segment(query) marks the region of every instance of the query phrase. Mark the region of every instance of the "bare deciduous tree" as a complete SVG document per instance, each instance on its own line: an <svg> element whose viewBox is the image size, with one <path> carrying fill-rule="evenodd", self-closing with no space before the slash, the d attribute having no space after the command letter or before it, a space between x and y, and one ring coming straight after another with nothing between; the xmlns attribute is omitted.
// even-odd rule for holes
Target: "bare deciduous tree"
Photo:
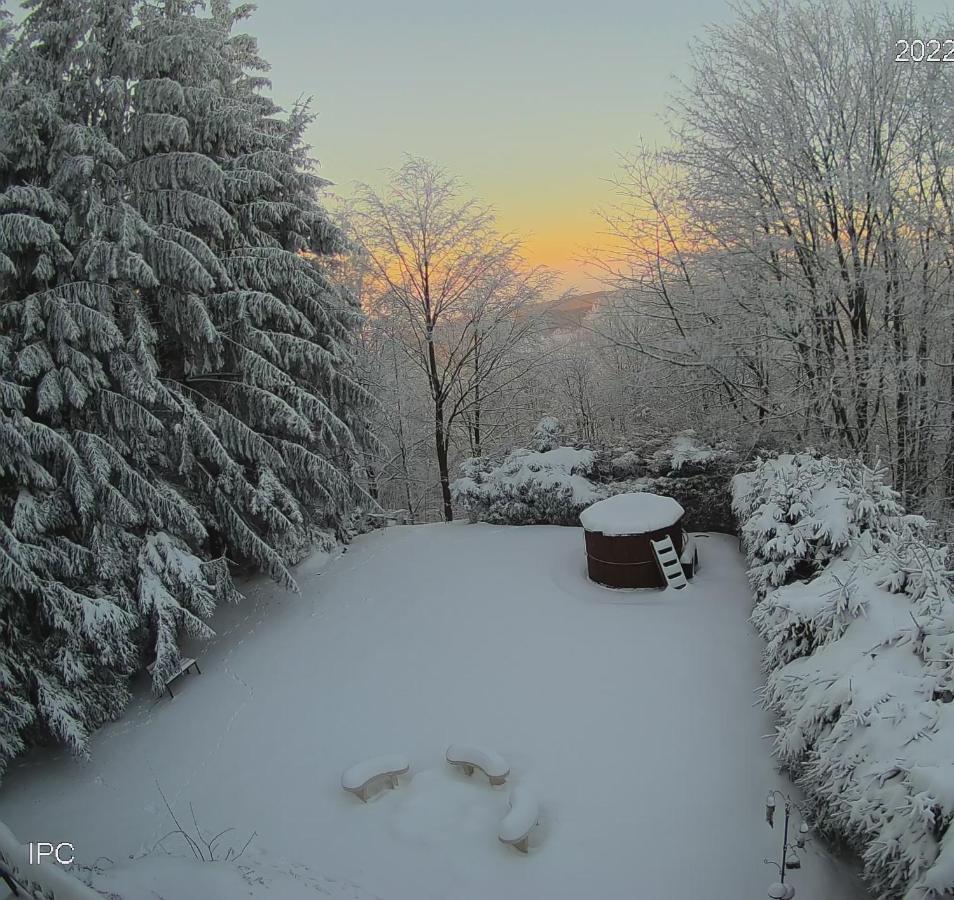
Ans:
<svg viewBox="0 0 954 900"><path fill-rule="evenodd" d="M534 330L533 304L546 284L545 273L526 267L519 255L517 241L495 230L493 214L475 201L463 198L459 183L432 163L411 157L400 170L392 173L387 191L381 194L364 185L359 187L352 219L376 280L376 290L368 305L371 315L393 318L392 332L401 348L426 381L432 407L433 439L440 483L444 518L452 521L449 465L450 445L455 422L466 416L472 441L479 453L488 405L533 366L533 358L520 356Z"/></svg>
<svg viewBox="0 0 954 900"><path fill-rule="evenodd" d="M739 5L737 23L715 29L695 50L694 75L676 103L671 145L661 152L639 154L623 169L619 207L607 213L620 253L604 261L623 290L630 314L642 325L617 339L640 353L682 370L686 384L714 386L722 395L724 408L740 426L782 430L797 441L824 444L872 459L888 454L896 485L913 500L950 491L954 404L952 319L954 245L951 212L954 88L954 66L895 63L896 39L937 30L917 21L910 7L866 0L842 4L764 1Z"/></svg>

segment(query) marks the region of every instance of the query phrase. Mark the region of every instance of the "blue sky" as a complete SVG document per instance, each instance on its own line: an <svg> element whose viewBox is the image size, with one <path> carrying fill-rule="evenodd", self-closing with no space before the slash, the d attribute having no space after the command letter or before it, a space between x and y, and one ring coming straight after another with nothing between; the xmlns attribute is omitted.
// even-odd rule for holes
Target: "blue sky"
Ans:
<svg viewBox="0 0 954 900"><path fill-rule="evenodd" d="M565 286L594 287L572 258L599 240L599 223L592 211L611 197L606 180L615 174L619 153L662 139L667 97L691 61L690 41L702 35L706 24L730 21L735 15L726 0L578 0L572 3L544 0L461 2L454 0L331 2L308 0L262 0L250 24L270 62L276 98L287 104L300 95L312 95L319 118L309 134L324 174L346 195L356 179L380 185L384 168L399 166L405 152L435 160L467 183L473 193L494 206L503 227L526 235L529 256L566 272ZM942 0L921 0L915 7L925 17L944 10Z"/></svg>
<svg viewBox="0 0 954 900"><path fill-rule="evenodd" d="M614 174L618 153L663 136L659 119L675 77L689 62L688 42L707 22L724 20L731 14L723 0L679 0L655 4L600 0L562 4L541 1L468 3L413 0L402 2L327 3L304 0L262 0L250 24L273 68L271 75L278 100L288 103L300 94L311 95L319 117L310 136L324 175L336 181L338 191L347 195L355 179L380 184L384 168L399 166L404 152L424 156L442 164L497 210L502 226L528 236L530 256L568 271L567 285L586 282L571 257L594 239L598 225L591 211L609 196L605 180Z"/></svg>
<svg viewBox="0 0 954 900"><path fill-rule="evenodd" d="M407 153L435 160L466 183L471 193L494 206L501 226L525 237L529 257L566 273L562 286L596 288L574 258L599 241L599 221L593 211L612 198L608 181L617 171L619 154L663 139L667 98L691 62L690 41L703 35L706 24L730 22L736 15L727 0L573 0L486 0L480 3L457 0L336 0L261 0L248 24L270 64L275 98L285 106L310 95L318 117L308 134L323 175L336 183L335 192L348 196L356 179L380 186L387 168L397 167ZM944 0L918 0L914 8L926 19L952 7Z"/></svg>

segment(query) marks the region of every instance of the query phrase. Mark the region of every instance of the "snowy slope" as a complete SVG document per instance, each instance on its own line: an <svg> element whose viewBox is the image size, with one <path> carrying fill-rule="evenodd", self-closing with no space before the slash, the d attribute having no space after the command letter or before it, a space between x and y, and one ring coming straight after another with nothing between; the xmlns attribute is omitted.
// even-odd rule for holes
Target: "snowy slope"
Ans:
<svg viewBox="0 0 954 900"><path fill-rule="evenodd" d="M215 900L218 883L223 897L376 896L388 900L525 900L532 897L667 900L764 898L773 873L762 858L776 855L779 835L763 822L763 800L769 788L786 786L770 759L768 716L753 705L761 643L745 620L752 604L742 561L731 538L707 535L699 540L703 567L695 583L682 592L606 592L586 579L581 528L440 525L394 528L364 536L323 574L306 565L300 598L257 580L243 605L216 613L217 640L197 650L203 674L184 678L173 701L140 697L124 719L95 735L90 762L78 763L63 754L32 754L10 772L0 789L0 816L23 840L72 839L82 863L106 856L98 882L132 900L131 886L139 885L142 897L182 900ZM257 834L241 863L284 876L245 875L250 893L239 893L223 868L210 863L202 888L183 877L184 868L162 856L129 865L125 858L151 848L173 827L155 785L157 778L181 820L190 821L189 803L205 831L234 827L222 845L240 847L254 830ZM408 755L413 766L403 785L364 804L340 789L341 772L364 758L394 751ZM496 835L512 786L527 785L540 798L542 818L526 858L501 845ZM850 876L815 845L792 880L805 900L863 898ZM455 741L497 749L513 768L506 787L494 789L447 766L443 752ZM189 853L175 835L163 842L170 853Z"/></svg>

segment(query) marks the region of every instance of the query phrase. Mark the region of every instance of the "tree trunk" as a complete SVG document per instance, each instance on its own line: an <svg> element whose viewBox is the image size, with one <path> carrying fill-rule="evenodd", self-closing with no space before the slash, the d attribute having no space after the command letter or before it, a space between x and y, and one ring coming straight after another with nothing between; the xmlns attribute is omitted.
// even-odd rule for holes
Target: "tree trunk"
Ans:
<svg viewBox="0 0 954 900"><path fill-rule="evenodd" d="M445 429L442 403L435 403L435 444L439 471L444 517L447 522L453 521L453 513L449 483L448 450L448 443Z"/></svg>
<svg viewBox="0 0 954 900"><path fill-rule="evenodd" d="M473 415L473 435L474 457L482 457L481 436L481 409L480 372L480 345L478 341L478 331L475 327L474 334L474 373L475 395Z"/></svg>
<svg viewBox="0 0 954 900"><path fill-rule="evenodd" d="M396 347L396 340L392 334L391 344L393 369L396 388L396 404L398 419L398 434L406 501L408 509L409 524L415 524L415 515L412 500L410 486L411 481L408 462L406 438L404 428L401 398L402 389L397 362Z"/></svg>
<svg viewBox="0 0 954 900"><path fill-rule="evenodd" d="M945 504L954 505L954 402L950 407L948 436L944 470L946 474L945 485ZM954 401L954 328L952 328L951 343L949 398Z"/></svg>
<svg viewBox="0 0 954 900"><path fill-rule="evenodd" d="M472 426L474 455L476 457L482 457L481 430L481 406L480 388L479 383L475 387L475 403L473 413L473 428Z"/></svg>
<svg viewBox="0 0 954 900"><path fill-rule="evenodd" d="M453 521L453 513L449 483L448 452L448 438L444 418L444 394L440 379L433 337L433 324L429 323L426 331L428 367L432 397L434 404L435 445L439 471L444 518L448 522Z"/></svg>

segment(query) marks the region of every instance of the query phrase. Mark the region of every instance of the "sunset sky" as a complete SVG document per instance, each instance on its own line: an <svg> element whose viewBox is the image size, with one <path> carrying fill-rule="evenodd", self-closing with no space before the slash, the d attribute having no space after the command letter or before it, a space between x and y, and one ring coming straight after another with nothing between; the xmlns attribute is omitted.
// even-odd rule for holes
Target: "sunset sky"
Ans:
<svg viewBox="0 0 954 900"><path fill-rule="evenodd" d="M381 185L385 169L399 166L406 152L434 160L467 183L472 193L493 205L503 228L525 235L529 257L565 272L563 287L597 288L573 258L598 241L600 225L592 211L610 198L609 180L617 170L618 153L662 139L666 96L690 62L689 40L702 34L706 23L729 21L734 14L725 0L576 0L572 3L549 0L403 0L335 0L261 0L250 25L273 68L271 76L278 101L288 104L300 95L312 95L318 118L309 135L323 175L336 183L335 191L348 196L355 180ZM917 5L924 15L941 9L944 3L924 0Z"/></svg>

